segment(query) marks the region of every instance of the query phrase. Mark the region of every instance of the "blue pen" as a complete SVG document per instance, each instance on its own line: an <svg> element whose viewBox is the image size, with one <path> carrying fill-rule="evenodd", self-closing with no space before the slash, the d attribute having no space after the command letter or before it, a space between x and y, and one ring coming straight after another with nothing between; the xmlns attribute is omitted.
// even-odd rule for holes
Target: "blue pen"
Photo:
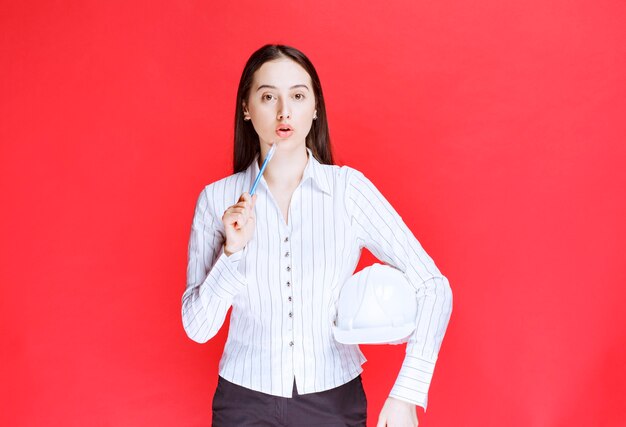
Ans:
<svg viewBox="0 0 626 427"><path fill-rule="evenodd" d="M255 192L257 186L261 176L262 176L267 164L273 155L277 145L277 143L274 143L268 152L259 172L252 186L249 194L250 194L251 197Z"/></svg>

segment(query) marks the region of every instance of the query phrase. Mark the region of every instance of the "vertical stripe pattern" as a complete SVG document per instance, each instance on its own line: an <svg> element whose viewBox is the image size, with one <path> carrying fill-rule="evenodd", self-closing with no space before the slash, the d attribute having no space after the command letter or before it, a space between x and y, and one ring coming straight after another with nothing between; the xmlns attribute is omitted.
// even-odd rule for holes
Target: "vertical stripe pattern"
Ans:
<svg viewBox="0 0 626 427"><path fill-rule="evenodd" d="M236 203L242 193L249 190L259 169L256 159L246 171L226 177L206 186L198 197L192 222L188 250L187 283L182 298L182 322L187 335L196 342L203 343L212 338L223 325L228 310L232 307L228 336L219 365L219 373L224 379L250 389L282 397L291 397L294 376L299 394L324 391L346 383L360 374L365 358L357 345L345 345L335 341L331 328L336 317L337 303L342 284L354 273L364 246L380 260L401 270L415 288L418 305L417 327L407 342L406 356L390 395L426 408L428 391L437 357L452 311L452 293L448 282L397 213L372 183L360 172L350 167L320 164L307 148L309 159L301 181L292 196L287 219L283 216L264 179L260 179L257 191L255 233L245 248L229 257L223 251L225 233L221 219L225 209Z"/></svg>

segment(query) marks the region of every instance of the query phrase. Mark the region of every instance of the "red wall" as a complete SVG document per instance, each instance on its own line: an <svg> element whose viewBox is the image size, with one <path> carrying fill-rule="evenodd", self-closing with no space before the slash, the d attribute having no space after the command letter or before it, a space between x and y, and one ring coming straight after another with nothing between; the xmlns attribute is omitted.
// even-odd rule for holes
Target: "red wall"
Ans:
<svg viewBox="0 0 626 427"><path fill-rule="evenodd" d="M197 195L203 186L230 173L236 86L246 58L263 43L278 42L300 47L318 68L327 99L332 138L338 162L364 171L389 199L451 282L455 307L435 373L426 416L419 410L420 426L617 426L626 424L626 271L624 254L626 249L626 7L624 2L586 0L367 2L317 2L77 1L3 1L0 10L0 239L1 426L208 426L210 406L226 331L202 346L185 337L180 316L190 224ZM402 361L403 346L368 346L364 377L372 427Z"/></svg>

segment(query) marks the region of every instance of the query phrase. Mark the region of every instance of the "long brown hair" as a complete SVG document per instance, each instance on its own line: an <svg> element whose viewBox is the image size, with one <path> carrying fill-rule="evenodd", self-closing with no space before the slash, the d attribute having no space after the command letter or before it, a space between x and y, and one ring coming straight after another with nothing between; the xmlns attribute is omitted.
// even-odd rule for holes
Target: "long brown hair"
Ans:
<svg viewBox="0 0 626 427"><path fill-rule="evenodd" d="M251 164L260 149L258 137L251 122L243 119L242 102L247 100L252 83L254 73L266 62L284 57L291 59L304 68L311 78L316 103L317 119L313 121L310 131L306 137L306 146L311 149L314 156L322 164L334 164L332 156L325 104L321 84L315 68L309 59L299 50L289 46L276 44L267 44L253 53L248 60L243 71L238 88L235 115L234 147L233 164L234 174L243 171Z"/></svg>

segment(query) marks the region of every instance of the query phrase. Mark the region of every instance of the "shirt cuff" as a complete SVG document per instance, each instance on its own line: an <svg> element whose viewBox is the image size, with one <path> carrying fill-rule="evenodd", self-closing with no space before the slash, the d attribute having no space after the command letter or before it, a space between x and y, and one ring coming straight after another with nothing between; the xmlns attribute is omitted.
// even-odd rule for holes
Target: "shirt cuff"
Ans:
<svg viewBox="0 0 626 427"><path fill-rule="evenodd" d="M232 262L236 265L238 265L240 260L241 260L243 252L243 248L238 251L233 253L229 256L225 254L225 248L223 245L221 254L227 257L225 258Z"/></svg>
<svg viewBox="0 0 626 427"><path fill-rule="evenodd" d="M434 371L435 365L435 361L431 361L415 357L407 354L401 368L397 379L390 393L390 397L393 397L414 404L423 408L425 412L427 408L428 392Z"/></svg>
<svg viewBox="0 0 626 427"><path fill-rule="evenodd" d="M247 283L245 277L238 269L238 265L241 258L243 249L228 256L222 251L213 268L215 275L211 274L207 277L207 281L211 282L208 287L216 296L222 299L231 300L238 294L245 290Z"/></svg>

